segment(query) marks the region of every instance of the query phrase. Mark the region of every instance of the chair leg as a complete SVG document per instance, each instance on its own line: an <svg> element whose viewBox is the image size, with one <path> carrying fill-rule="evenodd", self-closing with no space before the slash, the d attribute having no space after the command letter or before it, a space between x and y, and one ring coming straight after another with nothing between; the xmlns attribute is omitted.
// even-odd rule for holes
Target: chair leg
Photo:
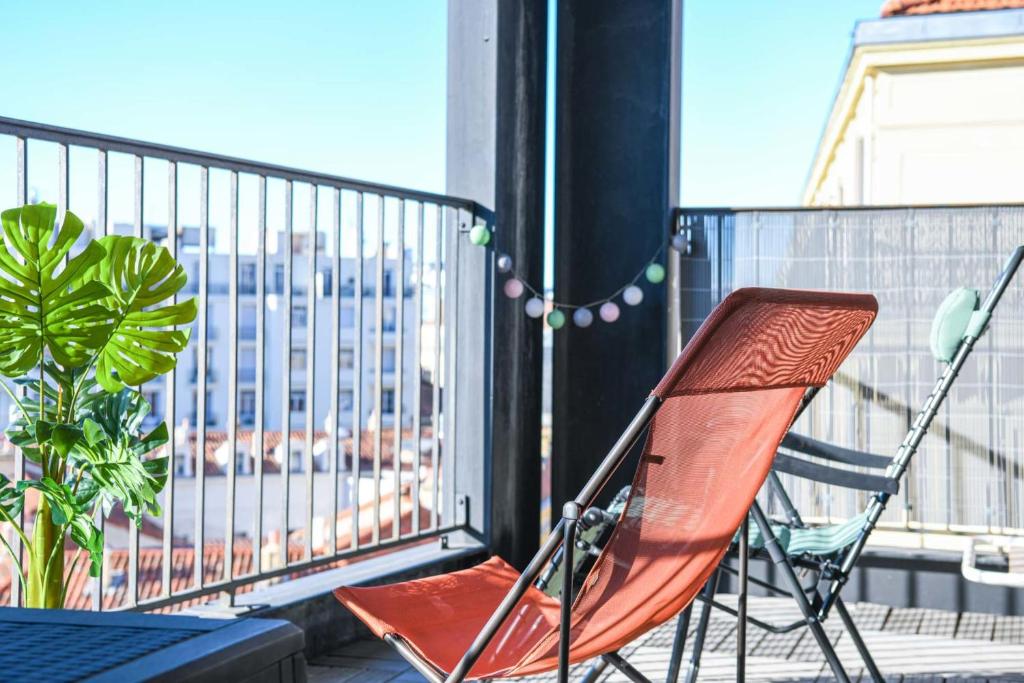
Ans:
<svg viewBox="0 0 1024 683"><path fill-rule="evenodd" d="M629 679L633 683L652 683L649 679L631 665L622 657L616 651L602 656L602 659L611 664Z"/></svg>
<svg viewBox="0 0 1024 683"><path fill-rule="evenodd" d="M605 658L599 656L588 668L580 682L583 683L595 683L608 667L609 663Z"/></svg>
<svg viewBox="0 0 1024 683"><path fill-rule="evenodd" d="M681 668L681 663L684 652L687 633L689 629L689 624L692 612L692 608L693 602L681 613L677 621L675 637L674 637L668 672L666 679L666 683L677 683Z"/></svg>
<svg viewBox="0 0 1024 683"><path fill-rule="evenodd" d="M873 658L869 651L843 601L837 597L834 605L841 618L863 661L874 683L882 683L884 679Z"/></svg>
<svg viewBox="0 0 1024 683"><path fill-rule="evenodd" d="M749 526L749 515L745 515L740 527L740 532L738 548L739 558L738 591L737 600L736 669L736 683L744 683L745 679L746 647L747 601L749 562L748 536Z"/></svg>
<svg viewBox="0 0 1024 683"><path fill-rule="evenodd" d="M849 683L850 680L844 669L815 612L807 598L793 567L773 532L767 518L757 501L751 506L751 513L763 536L765 543L764 547L768 552L772 561L785 579L801 611L810 631L816 640L825 658L837 679L842 683Z"/></svg>
<svg viewBox="0 0 1024 683"><path fill-rule="evenodd" d="M701 655L710 619L712 606L709 601L714 599L716 593L721 572L717 569L705 585L703 591L705 599L703 603L690 659L685 680L686 683L695 683L699 672Z"/></svg>
<svg viewBox="0 0 1024 683"><path fill-rule="evenodd" d="M577 524L580 514L580 505L575 502L568 502L563 508L563 521L565 525L565 532L563 542L563 571L561 596L558 679L560 683L569 683L569 662L571 627L572 586L575 540Z"/></svg>

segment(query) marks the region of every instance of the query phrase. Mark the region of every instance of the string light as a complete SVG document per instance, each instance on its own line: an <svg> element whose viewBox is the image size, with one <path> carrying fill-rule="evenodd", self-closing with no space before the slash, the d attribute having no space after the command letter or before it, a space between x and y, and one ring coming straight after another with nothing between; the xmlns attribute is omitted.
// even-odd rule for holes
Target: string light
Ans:
<svg viewBox="0 0 1024 683"><path fill-rule="evenodd" d="M579 328L586 328L592 325L596 311L601 320L607 323L614 323L620 318L621 310L615 300L620 298L627 306L638 306L644 301L644 291L638 284L643 279L655 285L665 282L666 269L659 261L667 245L663 243L638 272L627 282L608 296L581 304L573 304L549 299L517 274L512 258L507 254L498 254L495 260L495 268L499 273L509 275L503 286L504 295L511 299L518 299L525 294L529 295L524 306L526 315L535 319L544 318L551 329L558 330L565 326L571 314L572 324ZM477 225L469 230L469 239L474 245L485 246L491 242L492 234L485 225ZM681 232L672 236L667 244L683 254L689 253L689 236Z"/></svg>

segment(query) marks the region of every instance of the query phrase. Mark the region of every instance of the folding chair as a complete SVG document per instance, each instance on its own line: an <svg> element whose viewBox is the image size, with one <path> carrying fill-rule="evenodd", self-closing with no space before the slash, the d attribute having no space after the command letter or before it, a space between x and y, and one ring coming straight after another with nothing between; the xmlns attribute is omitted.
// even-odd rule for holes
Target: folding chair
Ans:
<svg viewBox="0 0 1024 683"><path fill-rule="evenodd" d="M781 573L788 583L784 587L752 578L748 580L772 593L794 597L805 615L810 611L818 622L826 620L834 606L874 682L884 680L842 600L840 594L891 497L897 493L902 478L941 405L1024 258L1024 245L1013 251L984 300L976 290L960 288L950 294L938 310L932 327L931 349L937 360L947 363L893 458L842 448L793 433L787 434L781 442L785 450L841 464L882 471L882 473L859 472L805 460L780 451L768 476L769 494L778 501L786 520L770 524L757 503L750 510L757 524L750 532L737 538L732 550L740 557L741 567L737 570L723 562L720 571L740 575L740 596L746 595L745 563L748 553L789 569ZM864 512L840 524L809 528L803 521L778 477L779 472L836 486L874 493ZM788 624L770 624L741 614L741 609L734 609L713 599L718 579L717 573L701 596L703 605L685 681L692 683L697 677L711 607L716 607L772 633L786 633L806 626L804 619ZM688 613L681 620L683 636L677 638L672 654L673 676L678 676ZM813 578L806 586L792 580L794 567L807 570Z"/></svg>
<svg viewBox="0 0 1024 683"><path fill-rule="evenodd" d="M388 642L419 672L434 683L534 674L558 669L560 681L568 681L569 665L601 656L635 682L648 680L617 653L622 646L678 614L689 605L716 569L766 477L779 444L809 388L824 384L874 321L878 303L869 295L744 288L733 293L710 315L641 408L578 496L564 506L562 519L521 575L497 556L468 570L380 587L341 587L334 594L376 634ZM645 430L647 435L626 505L604 549L572 601L572 571L563 572L561 602L544 594L533 585L560 546L567 566L572 567L578 521ZM819 624L811 625L827 657L831 647Z"/></svg>

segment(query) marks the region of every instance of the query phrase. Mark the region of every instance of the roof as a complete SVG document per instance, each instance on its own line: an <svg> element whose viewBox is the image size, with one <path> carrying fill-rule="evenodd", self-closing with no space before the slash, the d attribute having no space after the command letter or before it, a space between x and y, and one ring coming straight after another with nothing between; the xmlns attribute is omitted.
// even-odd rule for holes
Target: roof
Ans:
<svg viewBox="0 0 1024 683"><path fill-rule="evenodd" d="M217 457L217 451L228 439L227 432L207 430L205 438L205 474L210 475L223 474L224 469ZM282 431L264 430L263 435L263 471L269 474L281 471L276 452L282 441ZM364 473L372 470L375 445L375 432L366 428L360 434L360 468ZM384 427L381 431L381 465L387 469L393 466L395 431L393 427ZM236 443L240 453L244 452L251 458L251 448L254 436L254 430L238 430ZM345 435L339 439L339 452L344 454L343 461L351 470L352 462L352 436ZM290 449L305 452L306 432L300 429L290 431ZM430 447L433 429L425 424L421 429L421 447ZM327 431L317 430L313 433L314 450L322 442L330 442L330 436ZM407 449L412 446L413 432L412 428L403 428L402 433L403 448ZM189 435L189 451L194 463L197 435L192 431ZM154 454L163 456L165 447L161 447ZM411 463L403 463L403 468L412 471Z"/></svg>
<svg viewBox="0 0 1024 683"><path fill-rule="evenodd" d="M885 0L881 10L881 17L910 15L933 14L1019 8L1024 8L1024 0Z"/></svg>
<svg viewBox="0 0 1024 683"><path fill-rule="evenodd" d="M116 609L127 604L128 586L127 576L129 557L127 549L107 549L105 555L103 609ZM161 547L143 547L138 550L138 591L141 600L152 600L161 597L163 556ZM173 547L171 558L171 588L174 593L190 590L194 584L195 547L191 546ZM88 577L88 562L79 560L68 588L66 608L91 610L93 581ZM221 540L204 544L203 563L204 583L213 583L224 578L225 546ZM233 576L238 577L253 573L254 548L251 539L236 538L233 549ZM344 548L351 544L351 510L345 510L338 513L337 547ZM301 530L289 534L288 559L290 563L301 561L304 555L303 534ZM412 505L408 488L403 486L401 522L401 534L412 532ZM0 605L10 604L11 575L8 563L0 568ZM279 544L274 537L263 543L263 566L279 562ZM381 528L391 529L393 493L381 496ZM318 571L345 565L357 560L341 558L336 562L312 569L298 569L283 580L292 579ZM216 596L204 596L184 601L162 611L174 611L213 600ZM420 529L427 529L431 523L431 511L427 506L420 506ZM364 547L372 541L372 528L361 523L359 537ZM372 502L360 506L362 519L371 518ZM76 552L69 546L66 552L66 566L72 566ZM327 553L327 547L313 547L313 554L318 557ZM237 589L239 593L250 592L255 584L248 584Z"/></svg>

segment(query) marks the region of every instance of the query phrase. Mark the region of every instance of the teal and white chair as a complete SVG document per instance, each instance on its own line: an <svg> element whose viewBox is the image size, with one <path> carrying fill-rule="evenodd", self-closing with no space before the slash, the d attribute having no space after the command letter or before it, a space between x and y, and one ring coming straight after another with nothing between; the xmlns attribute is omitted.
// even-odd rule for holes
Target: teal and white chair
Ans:
<svg viewBox="0 0 1024 683"><path fill-rule="evenodd" d="M746 622L775 633L784 633L808 626L806 618L787 624L771 624L745 615L746 581L750 581L772 593L793 597L818 623L825 620L835 608L874 681L884 680L842 600L840 594L891 497L896 495L905 472L942 403L976 343L987 328L997 304L1024 259L1024 245L1015 249L984 299L978 290L960 287L949 294L938 309L931 329L930 346L934 357L946 365L893 457L889 457L843 448L790 432L784 439L768 479L769 494L778 504L785 520L772 523L765 534L758 525L750 525L744 544L738 535L732 551L741 555L740 570L723 562L707 584L701 598L703 603L686 678L688 683L696 680L712 606L745 618ZM873 494L865 510L843 523L820 526L806 525L782 484L779 473ZM744 575L747 554L807 570L811 579L807 584L780 586ZM721 572L740 574L740 605L738 610L718 602L714 597ZM681 616L671 660L669 681L677 681L690 614L689 610ZM834 464L860 467L870 472L847 470ZM820 462L810 462L799 456L816 457ZM806 396L804 406L813 398L813 392Z"/></svg>

